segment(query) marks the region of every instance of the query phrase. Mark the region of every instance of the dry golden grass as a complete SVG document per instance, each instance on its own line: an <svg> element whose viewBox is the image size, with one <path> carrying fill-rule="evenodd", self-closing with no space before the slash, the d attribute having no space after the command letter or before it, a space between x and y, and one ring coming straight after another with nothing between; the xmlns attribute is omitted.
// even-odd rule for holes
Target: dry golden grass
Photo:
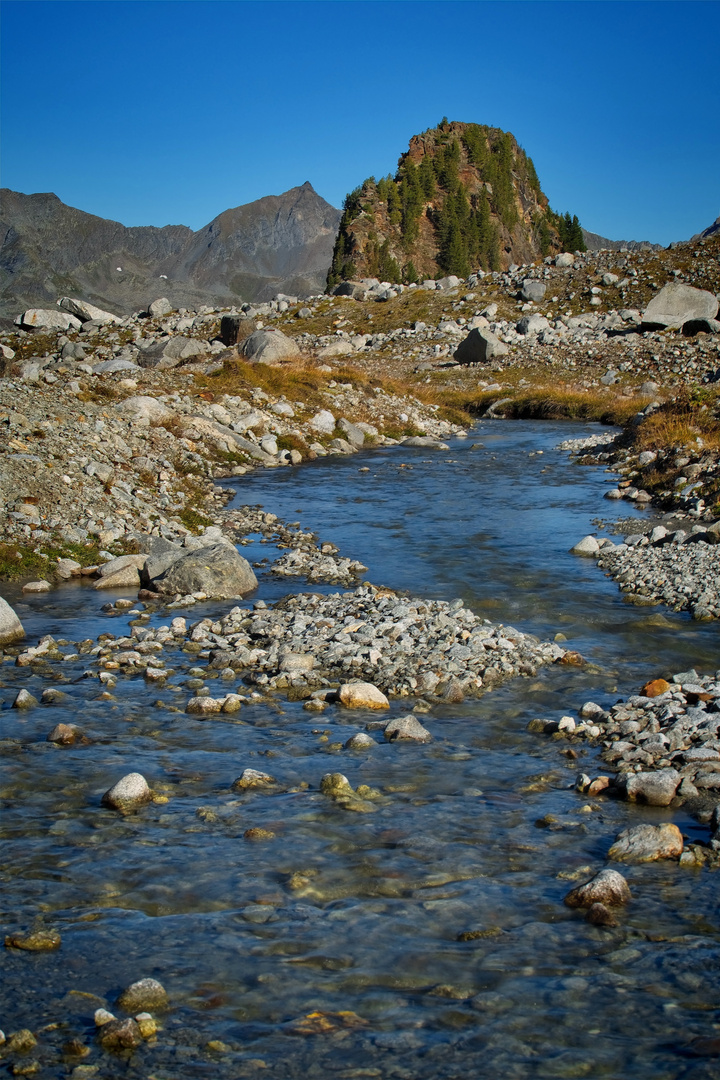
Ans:
<svg viewBox="0 0 720 1080"><path fill-rule="evenodd" d="M713 388L698 388L688 391L663 405L646 419L638 429L634 441L637 448L657 451L671 447L687 447L720 450L720 419L717 414L720 407L720 390Z"/></svg>

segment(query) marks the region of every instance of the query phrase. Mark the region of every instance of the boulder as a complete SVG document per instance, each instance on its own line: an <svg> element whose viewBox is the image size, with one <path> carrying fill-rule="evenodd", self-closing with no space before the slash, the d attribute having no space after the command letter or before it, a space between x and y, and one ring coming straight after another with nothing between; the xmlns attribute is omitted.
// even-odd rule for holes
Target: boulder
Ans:
<svg viewBox="0 0 720 1080"><path fill-rule="evenodd" d="M339 340L317 350L317 359L328 359L334 357L343 356L353 354L356 350L354 346L348 341L344 339Z"/></svg>
<svg viewBox="0 0 720 1080"><path fill-rule="evenodd" d="M509 351L508 347L497 338L489 329L478 327L472 329L465 339L460 343L454 354L454 358L457 362L465 364L484 363L495 357L506 355Z"/></svg>
<svg viewBox="0 0 720 1080"><path fill-rule="evenodd" d="M609 858L618 861L647 862L663 859L679 858L683 851L683 837L678 827L671 823L664 823L657 826L646 824L636 826L622 831L617 837L608 854Z"/></svg>
<svg viewBox="0 0 720 1080"><path fill-rule="evenodd" d="M82 321L70 313L54 309L53 310L33 308L25 311L21 319L22 327L28 329L61 330L80 329Z"/></svg>
<svg viewBox="0 0 720 1080"><path fill-rule="evenodd" d="M99 375L112 374L123 371L138 371L138 366L133 360L126 358L118 357L95 364L92 369L94 375Z"/></svg>
<svg viewBox="0 0 720 1080"><path fill-rule="evenodd" d="M526 301L539 302L544 298L547 290L547 284L536 279L528 278L523 280L520 292L522 299Z"/></svg>
<svg viewBox="0 0 720 1080"><path fill-rule="evenodd" d="M630 890L624 877L619 873L611 869L606 869L601 871L590 880L570 891L563 900L568 907L590 907L596 903L601 903L607 906L617 906L627 903L631 898Z"/></svg>
<svg viewBox="0 0 720 1080"><path fill-rule="evenodd" d="M241 355L254 362L261 362L267 364L271 364L288 359L295 359L300 357L300 349L295 340L285 335L279 330L269 330L261 329L253 332L246 340L240 350Z"/></svg>
<svg viewBox="0 0 720 1080"><path fill-rule="evenodd" d="M332 293L336 296L349 297L353 299L361 301L365 299L366 291L366 287L362 282L344 281L339 284Z"/></svg>
<svg viewBox="0 0 720 1080"><path fill-rule="evenodd" d="M343 418L338 421L338 425L343 432L348 442L358 448L362 447L365 441L366 433L361 427Z"/></svg>
<svg viewBox="0 0 720 1080"><path fill-rule="evenodd" d="M600 546L596 538L591 535L587 535L569 550L573 554L593 557L598 554L600 550Z"/></svg>
<svg viewBox="0 0 720 1080"><path fill-rule="evenodd" d="M114 406L121 416L134 421L143 426L160 424L164 421L169 420L175 415L173 411L153 397L142 395L137 395L125 399Z"/></svg>
<svg viewBox="0 0 720 1080"><path fill-rule="evenodd" d="M672 768L664 768L656 771L625 774L624 785L626 797L629 801L642 803L654 806L667 806L672 802L682 778L678 771Z"/></svg>
<svg viewBox="0 0 720 1080"><path fill-rule="evenodd" d="M119 587L124 588L138 588L140 584L140 571L146 561L146 554L123 556L110 560L99 568L99 579L94 584L95 590L101 590Z"/></svg>
<svg viewBox="0 0 720 1080"><path fill-rule="evenodd" d="M536 314L532 314L523 317L516 323L516 329L519 334L526 335L536 334L551 327L546 317Z"/></svg>
<svg viewBox="0 0 720 1080"><path fill-rule="evenodd" d="M449 275L436 281L436 288L439 290L448 291L457 288L461 283L461 279L455 275Z"/></svg>
<svg viewBox="0 0 720 1080"><path fill-rule="evenodd" d="M78 318L83 323L93 321L103 325L118 324L122 321L120 317L86 302L63 296L58 302L58 306L63 310Z"/></svg>
<svg viewBox="0 0 720 1080"><path fill-rule="evenodd" d="M255 320L249 319L243 316L233 315L226 315L221 318L219 337L226 346L230 347L234 346L243 341L255 330Z"/></svg>
<svg viewBox="0 0 720 1080"><path fill-rule="evenodd" d="M257 579L250 565L235 548L225 543L214 543L183 555L158 577L153 580L154 589L165 595L184 595L201 592L212 598L238 598L257 588Z"/></svg>
<svg viewBox="0 0 720 1080"><path fill-rule="evenodd" d="M151 978L144 978L134 983L125 989L118 998L118 1004L124 1011L134 1014L140 1012L155 1011L167 1008L168 1004L168 994L160 982Z"/></svg>
<svg viewBox="0 0 720 1080"><path fill-rule="evenodd" d="M21 639L25 636L25 632L18 616L9 604L0 596L0 645L8 644Z"/></svg>
<svg viewBox="0 0 720 1080"><path fill-rule="evenodd" d="M417 719L412 713L402 717L393 719L384 727L384 736L387 742L404 741L424 743L431 741L432 737L430 733Z"/></svg>
<svg viewBox="0 0 720 1080"><path fill-rule="evenodd" d="M180 336L164 338L141 350L138 360L139 366L143 368L164 369L173 368L184 362L207 353L209 347L207 342Z"/></svg>
<svg viewBox="0 0 720 1080"><path fill-rule="evenodd" d="M308 426L320 434L333 434L335 429L336 421L334 415L328 410L321 410L308 421Z"/></svg>
<svg viewBox="0 0 720 1080"><path fill-rule="evenodd" d="M554 262L556 267L563 268L568 268L574 265L575 257L572 253L563 252L556 255Z"/></svg>
<svg viewBox="0 0 720 1080"><path fill-rule="evenodd" d="M431 436L410 436L401 440L401 444L405 446L430 449L449 450L448 444Z"/></svg>
<svg viewBox="0 0 720 1080"><path fill-rule="evenodd" d="M642 317L642 329L678 329L692 320L715 319L718 312L718 299L712 293L679 283L669 283L650 301Z"/></svg>
<svg viewBox="0 0 720 1080"><path fill-rule="evenodd" d="M269 774L250 768L246 768L243 772L240 777L235 780L231 786L233 791L244 791L252 789L266 789L270 786L276 783L275 778Z"/></svg>
<svg viewBox="0 0 720 1080"><path fill-rule="evenodd" d="M173 306L168 299L163 297L155 300L149 304L148 309L149 315L154 318L160 318L171 313L174 309Z"/></svg>
<svg viewBox="0 0 720 1080"><path fill-rule="evenodd" d="M102 805L123 811L142 805L152 800L152 793L145 779L141 774L136 772L125 775L102 796Z"/></svg>
<svg viewBox="0 0 720 1080"><path fill-rule="evenodd" d="M366 708L375 710L389 708L389 702L386 696L373 684L362 682L344 684L339 688L338 695L340 702L345 706L351 708Z"/></svg>

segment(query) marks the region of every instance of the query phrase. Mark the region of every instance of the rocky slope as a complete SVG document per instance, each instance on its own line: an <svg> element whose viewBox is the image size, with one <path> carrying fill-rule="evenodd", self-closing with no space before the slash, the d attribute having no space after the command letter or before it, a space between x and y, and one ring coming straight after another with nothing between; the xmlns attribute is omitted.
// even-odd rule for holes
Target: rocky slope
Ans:
<svg viewBox="0 0 720 1080"><path fill-rule="evenodd" d="M482 125L443 121L438 127L411 138L408 150L400 159L395 177L367 180L346 199L328 283L334 285L342 278L374 276L408 283L453 272L465 277L474 267L497 270L508 268L512 263L526 263L569 245L571 250L584 247L578 221L552 213L541 188L532 162L510 133Z"/></svg>
<svg viewBox="0 0 720 1080"><path fill-rule="evenodd" d="M0 315L15 316L23 308L46 305L62 294L80 295L98 305L126 315L144 308L162 289L176 306L198 306L267 298L282 290L303 293L317 292L324 284L340 215L306 183L279 196L270 196L224 212L196 233L184 226L128 227L66 206L53 194L26 195L2 188L0 216Z"/></svg>

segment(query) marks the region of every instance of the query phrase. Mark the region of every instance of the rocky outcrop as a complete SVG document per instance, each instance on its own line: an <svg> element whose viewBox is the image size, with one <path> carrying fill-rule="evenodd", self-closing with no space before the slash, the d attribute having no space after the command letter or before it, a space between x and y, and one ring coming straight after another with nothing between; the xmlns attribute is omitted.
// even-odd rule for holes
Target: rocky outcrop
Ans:
<svg viewBox="0 0 720 1080"><path fill-rule="evenodd" d="M233 598L242 597L257 587L257 579L249 563L230 544L216 543L185 554L153 581L153 587L163 595L185 595L204 592L209 598Z"/></svg>

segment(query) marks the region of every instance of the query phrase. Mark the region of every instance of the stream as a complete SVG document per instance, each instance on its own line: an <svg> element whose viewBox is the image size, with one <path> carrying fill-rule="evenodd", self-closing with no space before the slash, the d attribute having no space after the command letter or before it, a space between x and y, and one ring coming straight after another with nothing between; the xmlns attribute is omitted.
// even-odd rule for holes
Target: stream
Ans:
<svg viewBox="0 0 720 1080"><path fill-rule="evenodd" d="M716 874L667 862L620 866L633 894L616 927L595 927L562 903L568 891L603 868L616 834L634 823L674 821L690 839L707 839L707 831L681 808L651 808L577 794L574 777L604 771L593 747L541 736L526 731L532 718L574 715L587 700L607 708L651 679L694 667L703 674L720 668L720 628L659 607L632 607L592 560L569 555L571 545L619 512L602 498L612 474L574 463L558 442L605 431L594 424L484 421L446 451L393 447L315 461L299 469L259 470L235 482L238 503L260 505L368 565L367 581L417 596L462 601L478 615L581 652L585 667L552 666L459 704L437 703L421 718L434 737L428 745L379 744L364 753L341 748L371 718L333 704L320 716L280 696L247 703L238 714L201 719L186 714L188 671L201 661L177 649L163 654L174 675L158 687L137 674L106 690L88 656L36 668L0 667L2 933L51 926L63 935L58 952L0 951L0 1025L7 1034L28 1027L39 1041L27 1055L0 1060L9 1076L36 1060L41 1078L174 1080L241 1077L438 1078L501 1076L506 1080L575 1077L711 1080L720 1070L720 917ZM44 633L72 644L126 631L133 616L102 612L111 595L71 581L46 595L23 596L17 586L2 585L34 645ZM96 1043L92 1013L101 1005L112 1010L120 990L144 976L160 980L171 998L157 1037L131 1053L111 1056ZM165 798L125 818L100 806L103 791L134 770ZM338 771L381 792L373 813L350 813L318 792L320 777ZM236 792L230 786L246 767L269 771L283 782L278 793ZM258 568L259 588L242 606L308 587ZM150 626L225 614L233 600L151 615ZM66 691L66 699L22 711L10 706L22 686L38 697L50 685ZM81 724L90 744L59 748L45 739L58 722ZM252 561L277 558L279 550L259 540L240 551ZM207 670L203 680L219 693L249 689ZM391 701L391 717L409 712L414 700ZM647 520L647 512L622 503L622 517ZM72 1038L88 1046L84 1058L67 1051Z"/></svg>

